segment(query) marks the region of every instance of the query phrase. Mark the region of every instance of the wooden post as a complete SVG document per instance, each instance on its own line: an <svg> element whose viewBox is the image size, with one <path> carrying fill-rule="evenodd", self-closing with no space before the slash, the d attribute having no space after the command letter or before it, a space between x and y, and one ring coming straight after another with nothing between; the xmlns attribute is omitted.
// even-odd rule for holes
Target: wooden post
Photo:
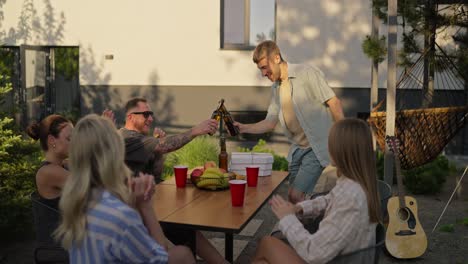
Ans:
<svg viewBox="0 0 468 264"><path fill-rule="evenodd" d="M393 136L395 135L395 110L396 88L396 71L397 49L397 0L388 0L388 66L386 100L386 135ZM386 144L385 150L384 169L384 181L391 185L393 184L393 171L394 163L391 152Z"/></svg>
<svg viewBox="0 0 468 264"><path fill-rule="evenodd" d="M425 9L425 19L424 46L424 50L430 49L424 59L423 89L422 108L427 108L432 104L434 93L434 77L435 69L434 71L435 48L435 42L437 23L436 19L437 17L437 6L433 0L428 0Z"/></svg>
<svg viewBox="0 0 468 264"><path fill-rule="evenodd" d="M371 78L370 104L370 113L372 113L373 108L376 107L378 100L378 62L379 61L376 60L372 61ZM378 38L379 34L380 19L379 18L375 13L374 8L372 8L372 25L371 38ZM373 141L374 151L376 150L376 139L374 136L372 140Z"/></svg>

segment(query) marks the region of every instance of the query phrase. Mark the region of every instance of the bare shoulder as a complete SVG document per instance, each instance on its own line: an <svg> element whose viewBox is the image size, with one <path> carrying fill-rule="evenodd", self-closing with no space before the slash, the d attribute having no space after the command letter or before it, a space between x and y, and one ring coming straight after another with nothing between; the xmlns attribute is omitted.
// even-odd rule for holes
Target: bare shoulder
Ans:
<svg viewBox="0 0 468 264"><path fill-rule="evenodd" d="M69 171L58 165L53 164L49 164L44 166L39 169L36 175L36 179L39 181L46 181L60 179L64 179L69 176Z"/></svg>

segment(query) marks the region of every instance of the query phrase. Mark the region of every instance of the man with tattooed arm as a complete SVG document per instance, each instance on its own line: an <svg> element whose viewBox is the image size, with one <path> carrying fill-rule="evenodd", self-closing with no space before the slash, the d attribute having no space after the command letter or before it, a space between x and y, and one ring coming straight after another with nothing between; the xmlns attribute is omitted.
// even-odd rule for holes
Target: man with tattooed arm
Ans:
<svg viewBox="0 0 468 264"><path fill-rule="evenodd" d="M163 155L176 150L182 147L198 136L216 132L219 123L214 119L208 119L193 127L189 130L183 133L171 136L166 136L165 132L156 127L150 135L151 126L154 120L154 114L151 109L146 100L142 98L134 98L127 101L125 108L126 114L125 127L120 129L120 133L124 137L126 149L126 154L125 161L127 165L136 175L140 172L154 175L157 184L161 182Z"/></svg>
<svg viewBox="0 0 468 264"><path fill-rule="evenodd" d="M154 120L154 115L145 98L133 98L128 101L125 107L126 115L125 126L119 130L125 141L126 154L125 161L128 167L137 175L141 172L154 175L156 183L160 183L163 165L163 155L176 150L184 146L197 136L211 133L215 133L218 127L218 121L211 119L206 120L193 127L189 130L180 134L168 136L161 129L156 128L150 133L151 126ZM225 263L224 259L204 236L199 231L195 231L196 239L196 253L208 263ZM166 237L173 243L177 245L186 245L189 236L193 234L194 230L172 227L161 224Z"/></svg>

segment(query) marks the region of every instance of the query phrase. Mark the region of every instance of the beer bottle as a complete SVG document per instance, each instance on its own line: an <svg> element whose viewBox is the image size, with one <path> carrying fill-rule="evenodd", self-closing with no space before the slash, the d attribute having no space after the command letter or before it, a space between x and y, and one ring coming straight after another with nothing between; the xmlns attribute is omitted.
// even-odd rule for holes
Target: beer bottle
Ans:
<svg viewBox="0 0 468 264"><path fill-rule="evenodd" d="M226 145L225 138L226 137L222 136L220 138L220 144L221 150L218 157L219 159L219 168L224 169L227 173L228 169L228 154L226 150Z"/></svg>
<svg viewBox="0 0 468 264"><path fill-rule="evenodd" d="M220 111L217 110L213 111L213 112L211 116L211 119L215 119L215 120L219 121L221 117L219 112ZM211 136L214 134L212 133L207 133Z"/></svg>
<svg viewBox="0 0 468 264"><path fill-rule="evenodd" d="M223 114L223 120L231 136L237 136L239 133L239 128L234 125L234 121L232 117L223 104L221 107L221 111Z"/></svg>
<svg viewBox="0 0 468 264"><path fill-rule="evenodd" d="M230 115L229 113L228 113L224 115L224 123L225 123L228 130L231 136L237 136L239 133L239 128L234 125L234 121Z"/></svg>
<svg viewBox="0 0 468 264"><path fill-rule="evenodd" d="M218 122L220 119L220 114L218 110L217 110L213 111L213 112L211 116L211 119L216 119Z"/></svg>

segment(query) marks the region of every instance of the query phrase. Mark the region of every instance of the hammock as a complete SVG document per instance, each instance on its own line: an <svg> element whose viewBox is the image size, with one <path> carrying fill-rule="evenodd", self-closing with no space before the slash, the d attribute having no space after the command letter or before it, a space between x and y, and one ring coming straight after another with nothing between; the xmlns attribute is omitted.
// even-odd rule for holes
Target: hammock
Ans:
<svg viewBox="0 0 468 264"><path fill-rule="evenodd" d="M467 121L468 113L466 73L461 74L440 47L436 45L438 52L434 61L434 93L427 92L427 83L424 78L424 64L429 52L425 52L419 55L410 69L403 71L397 84L395 123L395 136L400 140L399 157L402 169L411 169L425 164L435 159L450 141L463 127ZM373 110L368 120L375 133L378 145L381 150L385 150L386 122L386 112L382 111L383 99ZM415 99L419 99L419 103L415 103Z"/></svg>

